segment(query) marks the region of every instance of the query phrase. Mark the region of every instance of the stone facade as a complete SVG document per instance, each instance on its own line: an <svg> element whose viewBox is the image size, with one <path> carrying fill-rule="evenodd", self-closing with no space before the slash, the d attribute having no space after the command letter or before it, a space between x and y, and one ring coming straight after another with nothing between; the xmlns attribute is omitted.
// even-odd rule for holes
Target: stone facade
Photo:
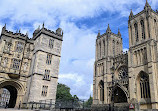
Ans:
<svg viewBox="0 0 158 111"><path fill-rule="evenodd" d="M39 28L34 31L33 36L34 37L30 38L29 39L28 34L21 34L20 31L15 33L11 32L6 29L6 25L2 28L2 32L0 38L0 88L4 88L8 89L11 94L10 96L9 107L17 107L22 103L34 102L38 102L41 100L45 100L52 99L55 103L56 95L57 83L59 70L59 66L61 53L61 49L63 37L63 34L62 29L59 28L54 32L45 28L43 23L43 25L41 29Z"/></svg>
<svg viewBox="0 0 158 111"><path fill-rule="evenodd" d="M94 64L93 95L93 106L97 105L115 103L135 103L140 105L140 109L158 109L158 82L157 84L158 78L158 41L158 13L151 9L151 7L146 0L145 8L142 11L135 15L133 14L132 9L128 20L129 42L129 51L122 53L122 38L120 32L117 34L112 33L109 26L108 27L106 33L102 34L102 36L99 32L96 41L96 59ZM112 80L113 77L113 82Z"/></svg>

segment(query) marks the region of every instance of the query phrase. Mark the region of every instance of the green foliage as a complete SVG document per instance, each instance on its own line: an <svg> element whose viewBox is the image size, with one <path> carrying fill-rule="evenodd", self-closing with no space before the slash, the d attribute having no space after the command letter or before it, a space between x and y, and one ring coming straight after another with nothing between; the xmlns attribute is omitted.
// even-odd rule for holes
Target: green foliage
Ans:
<svg viewBox="0 0 158 111"><path fill-rule="evenodd" d="M58 83L57 88L57 92L56 97L57 101L58 99L63 100L68 100L73 99L72 95L70 93L70 88L64 84Z"/></svg>
<svg viewBox="0 0 158 111"><path fill-rule="evenodd" d="M89 98L85 103L84 106L88 108L89 106L90 108L93 102L93 97L92 99L91 94Z"/></svg>
<svg viewBox="0 0 158 111"><path fill-rule="evenodd" d="M74 94L73 99L78 100L79 100L79 99L76 94L75 96Z"/></svg>

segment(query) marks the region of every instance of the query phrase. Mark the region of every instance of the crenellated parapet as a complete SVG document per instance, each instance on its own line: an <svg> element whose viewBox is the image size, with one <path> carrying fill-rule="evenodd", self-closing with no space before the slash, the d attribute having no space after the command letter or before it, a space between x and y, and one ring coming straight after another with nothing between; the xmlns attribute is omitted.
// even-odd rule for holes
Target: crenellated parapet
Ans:
<svg viewBox="0 0 158 111"><path fill-rule="evenodd" d="M145 13L147 18L153 15L150 13L153 13L157 15L158 15L157 10L155 11L152 9L147 0L146 1L146 3L144 7L144 10L143 10L135 15L133 14L132 9L129 16L129 21L130 21L140 16L144 13Z"/></svg>
<svg viewBox="0 0 158 111"><path fill-rule="evenodd" d="M100 31L98 32L97 39L99 39L105 36L111 37L110 36L110 35L121 38L121 34L119 28L118 30L118 34L113 33L110 28L109 24L108 23L108 27L105 33L104 34L100 34Z"/></svg>
<svg viewBox="0 0 158 111"><path fill-rule="evenodd" d="M55 32L44 27L44 23L41 29L40 28L40 27L34 31L33 36L34 41L36 38L42 34L45 34L51 37L53 37L60 40L63 40L63 32L61 28L59 28L55 31L57 32Z"/></svg>
<svg viewBox="0 0 158 111"><path fill-rule="evenodd" d="M20 31L15 33L6 29L6 24L2 29L1 37L2 35L14 38L20 38L18 39L28 40L26 39L31 40L28 38L28 34L27 33L25 34L20 33Z"/></svg>

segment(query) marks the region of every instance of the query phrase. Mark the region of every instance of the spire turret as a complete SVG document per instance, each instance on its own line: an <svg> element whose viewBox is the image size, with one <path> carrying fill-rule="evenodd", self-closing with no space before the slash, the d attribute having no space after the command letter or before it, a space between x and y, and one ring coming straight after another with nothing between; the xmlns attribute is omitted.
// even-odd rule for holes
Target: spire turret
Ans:
<svg viewBox="0 0 158 111"><path fill-rule="evenodd" d="M133 18L134 15L133 14L132 8L129 16L129 19Z"/></svg>
<svg viewBox="0 0 158 111"><path fill-rule="evenodd" d="M106 33L110 32L109 33L112 31L111 30L109 24L108 25L108 29L107 27Z"/></svg>
<svg viewBox="0 0 158 111"><path fill-rule="evenodd" d="M43 29L44 27L44 21L42 27Z"/></svg>
<svg viewBox="0 0 158 111"><path fill-rule="evenodd" d="M120 29L118 27L118 36L121 36Z"/></svg>
<svg viewBox="0 0 158 111"><path fill-rule="evenodd" d="M98 34L97 37L100 37L100 30L98 30Z"/></svg>
<svg viewBox="0 0 158 111"><path fill-rule="evenodd" d="M27 30L26 35L28 38L28 32Z"/></svg>
<svg viewBox="0 0 158 111"><path fill-rule="evenodd" d="M147 0L146 1L144 8L146 10L147 9L151 9L151 7L148 2Z"/></svg>
<svg viewBox="0 0 158 111"><path fill-rule="evenodd" d="M6 22L4 26L2 29L2 33L5 32L6 28Z"/></svg>

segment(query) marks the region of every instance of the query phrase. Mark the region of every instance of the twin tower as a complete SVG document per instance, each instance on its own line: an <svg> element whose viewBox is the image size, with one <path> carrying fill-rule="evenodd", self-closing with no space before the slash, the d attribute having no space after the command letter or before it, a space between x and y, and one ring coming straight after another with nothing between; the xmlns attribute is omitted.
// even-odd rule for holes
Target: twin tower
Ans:
<svg viewBox="0 0 158 111"><path fill-rule="evenodd" d="M111 104L112 102L117 103L136 103L140 105L140 109L158 109L158 12L152 10L150 6L147 1L142 11L135 15L131 11L128 22L129 42L129 51L125 53L122 52L122 38L119 30L117 35L111 32L109 25L105 33L101 35L98 33L96 44L96 56L94 65L93 94L93 106Z"/></svg>

